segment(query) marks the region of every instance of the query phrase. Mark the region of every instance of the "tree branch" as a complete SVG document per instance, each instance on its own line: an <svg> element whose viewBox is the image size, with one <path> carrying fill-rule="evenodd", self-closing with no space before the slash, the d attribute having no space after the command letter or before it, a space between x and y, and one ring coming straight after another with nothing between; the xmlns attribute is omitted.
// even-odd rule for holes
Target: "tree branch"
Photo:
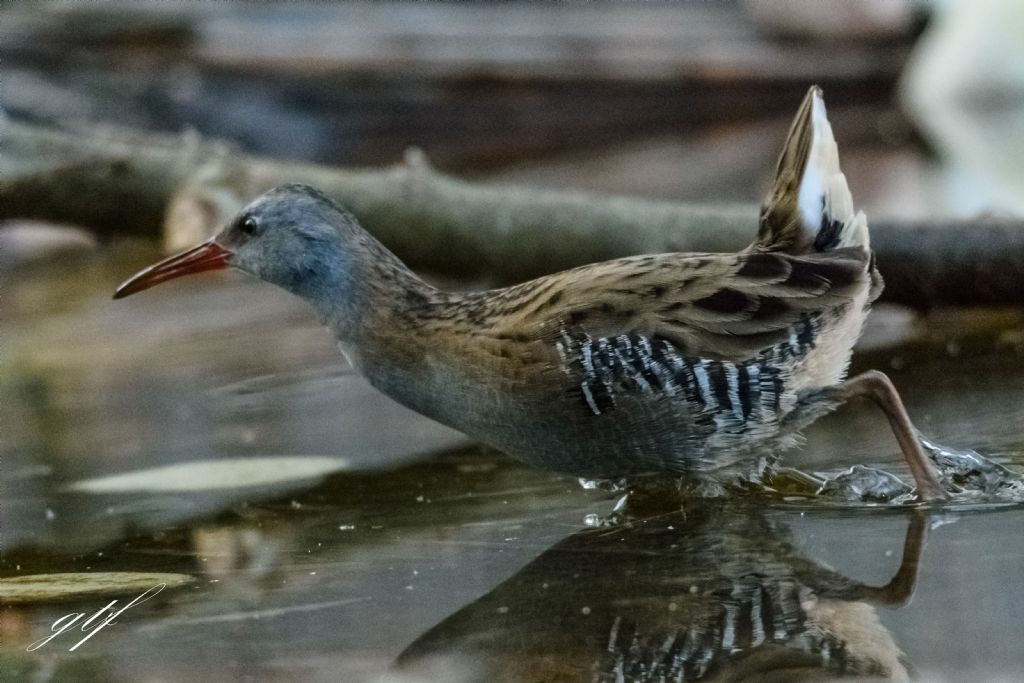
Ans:
<svg viewBox="0 0 1024 683"><path fill-rule="evenodd" d="M4 176L0 184L0 218L24 217L75 223L104 234L164 235L168 248L184 247L206 237L257 193L286 182L305 182L317 186L352 210L368 230L413 267L464 277L489 277L506 284L581 264L632 254L672 251L733 251L748 245L757 230L755 206L706 206L465 182L434 171L419 152L411 151L403 163L386 169L344 169L284 162L245 155L220 142L205 140L195 133L167 136L112 130L59 131L11 122L4 140ZM887 285L885 299L921 308L939 305L1019 305L1024 299L1024 222L984 218L920 223L872 222L872 238Z"/></svg>

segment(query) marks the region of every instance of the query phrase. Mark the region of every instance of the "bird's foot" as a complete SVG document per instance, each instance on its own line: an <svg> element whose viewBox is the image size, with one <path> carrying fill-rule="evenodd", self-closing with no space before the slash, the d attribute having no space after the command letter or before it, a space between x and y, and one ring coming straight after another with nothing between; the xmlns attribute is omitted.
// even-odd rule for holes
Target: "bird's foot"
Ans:
<svg viewBox="0 0 1024 683"><path fill-rule="evenodd" d="M764 481L768 491L777 495L838 500L849 502L881 502L896 503L905 502L914 490L895 475L879 469L858 465L830 478L824 478L792 468L784 467L776 468L764 475Z"/></svg>
<svg viewBox="0 0 1024 683"><path fill-rule="evenodd" d="M861 465L856 465L825 481L817 493L823 497L847 501L866 502L880 502L895 503L907 501L913 489L894 474L882 470Z"/></svg>
<svg viewBox="0 0 1024 683"><path fill-rule="evenodd" d="M594 479L579 477L578 482L582 488L588 490L597 490L612 493L620 493L628 490L628 483L625 478L605 479L594 478Z"/></svg>
<svg viewBox="0 0 1024 683"><path fill-rule="evenodd" d="M591 527L607 527L657 516L664 514L677 512L690 501L699 500L721 499L729 495L732 488L715 479L665 476L612 480L579 480L585 489L595 489L621 495L616 500L610 513L604 514L591 513L585 516L584 523Z"/></svg>
<svg viewBox="0 0 1024 683"><path fill-rule="evenodd" d="M763 492L788 496L816 496L826 482L826 480L812 474L791 467L775 467L766 470L761 476L759 481L751 483L760 486Z"/></svg>
<svg viewBox="0 0 1024 683"><path fill-rule="evenodd" d="M1024 474L1012 470L970 449L954 449L937 444L918 432L917 437L923 449L936 468L943 486L953 494L970 494L1016 502L1024 501Z"/></svg>
<svg viewBox="0 0 1024 683"><path fill-rule="evenodd" d="M590 513L585 516L583 521L586 526L595 528L614 527L625 523L631 520L632 515L628 507L628 501L631 494L627 493L618 498L610 513L603 515L596 513Z"/></svg>
<svg viewBox="0 0 1024 683"><path fill-rule="evenodd" d="M765 482L772 492L783 495L813 496L849 502L894 503L898 504L918 501L919 497L914 489L892 473L880 469L857 465L833 477L825 479L791 468L778 468L764 476ZM917 437L922 449L934 466L942 486L948 493L961 498L967 497L992 501L1024 502L1024 474L1017 472L970 449L953 449L935 443L918 433Z"/></svg>

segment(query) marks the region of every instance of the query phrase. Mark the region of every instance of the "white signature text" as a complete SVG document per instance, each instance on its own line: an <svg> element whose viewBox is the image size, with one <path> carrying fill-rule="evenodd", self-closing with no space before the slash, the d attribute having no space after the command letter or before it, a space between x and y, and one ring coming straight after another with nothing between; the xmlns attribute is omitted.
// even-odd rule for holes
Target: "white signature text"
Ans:
<svg viewBox="0 0 1024 683"><path fill-rule="evenodd" d="M77 625L86 635L67 651L74 651L102 629L113 623L115 619L129 609L146 601L158 594L167 586L162 583L147 590L119 609L116 609L117 600L112 601L79 624L80 620L87 616L86 613L69 613L56 620L51 627L52 635L36 641L27 647L27 651L35 651Z"/></svg>

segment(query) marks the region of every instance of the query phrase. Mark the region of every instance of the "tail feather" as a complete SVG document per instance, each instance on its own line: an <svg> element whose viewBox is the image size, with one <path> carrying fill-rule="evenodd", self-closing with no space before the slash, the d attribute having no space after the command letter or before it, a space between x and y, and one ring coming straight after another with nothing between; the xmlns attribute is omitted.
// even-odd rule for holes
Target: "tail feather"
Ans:
<svg viewBox="0 0 1024 683"><path fill-rule="evenodd" d="M799 253L857 246L869 248L869 238L866 218L862 212L855 212L849 187L839 165L838 149L827 116L820 88L811 86L794 120L778 163L772 188L762 207L757 245L759 249Z"/></svg>

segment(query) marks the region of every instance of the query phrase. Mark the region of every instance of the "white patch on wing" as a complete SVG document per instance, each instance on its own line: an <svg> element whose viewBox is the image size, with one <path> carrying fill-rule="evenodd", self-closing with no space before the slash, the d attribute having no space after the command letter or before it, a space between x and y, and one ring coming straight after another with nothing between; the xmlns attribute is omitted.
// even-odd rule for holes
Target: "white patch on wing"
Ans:
<svg viewBox="0 0 1024 683"><path fill-rule="evenodd" d="M744 421L742 405L739 394L739 372L737 366L733 363L727 362L723 362L723 367L725 371L728 385L728 394L733 413L740 422Z"/></svg>
<svg viewBox="0 0 1024 683"><path fill-rule="evenodd" d="M751 641L750 646L755 647L763 643L765 639L765 633L763 624L762 601L762 595L761 590L754 590L751 599L751 609L750 613L751 627Z"/></svg>
<svg viewBox="0 0 1024 683"><path fill-rule="evenodd" d="M581 384L581 389L587 403L594 415L600 415L601 412L593 398L592 394L586 381Z"/></svg>
<svg viewBox="0 0 1024 683"><path fill-rule="evenodd" d="M735 644L737 614L738 608L736 604L730 601L725 603L725 609L726 613L721 646L722 650L726 652L731 652Z"/></svg>
<svg viewBox="0 0 1024 683"><path fill-rule="evenodd" d="M700 362L693 365L693 371L699 385L700 391L706 405L709 410L716 408L718 403L711 388L706 368L707 361L700 359Z"/></svg>

